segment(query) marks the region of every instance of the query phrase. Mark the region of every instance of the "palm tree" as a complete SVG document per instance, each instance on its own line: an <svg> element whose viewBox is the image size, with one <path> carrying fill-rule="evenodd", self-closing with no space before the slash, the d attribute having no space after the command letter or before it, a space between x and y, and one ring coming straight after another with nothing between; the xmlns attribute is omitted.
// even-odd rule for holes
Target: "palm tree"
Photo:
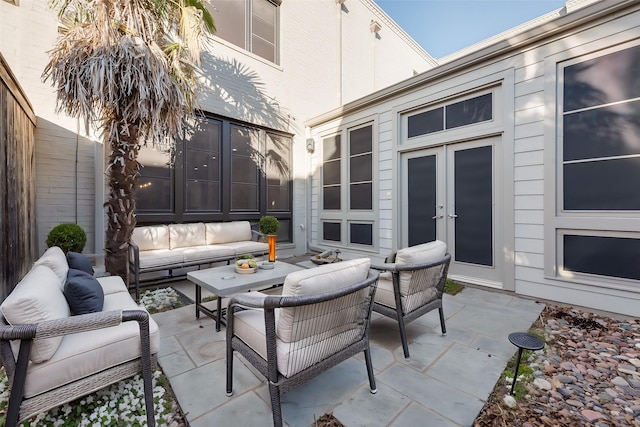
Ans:
<svg viewBox="0 0 640 427"><path fill-rule="evenodd" d="M87 127L90 122L101 132L105 145L109 145L108 167L109 195L105 204L107 219L105 250L105 268L109 272L127 279L127 245L136 224L135 191L139 165L137 158L141 145L148 144L171 146L174 137L181 134L187 116L193 112L196 83L195 71L199 63L204 32L215 32L214 21L201 0L52 0L51 6L56 10L63 26L43 74L43 80L50 80L57 90L57 110L74 117L83 117Z"/></svg>

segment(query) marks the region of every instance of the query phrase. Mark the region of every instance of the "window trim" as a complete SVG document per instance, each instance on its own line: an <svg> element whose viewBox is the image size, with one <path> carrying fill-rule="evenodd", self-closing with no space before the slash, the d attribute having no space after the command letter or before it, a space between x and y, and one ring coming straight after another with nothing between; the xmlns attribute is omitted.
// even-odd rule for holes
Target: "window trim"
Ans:
<svg viewBox="0 0 640 427"><path fill-rule="evenodd" d="M318 198L318 236L317 240L320 244L330 246L367 252L377 252L379 247L379 235L376 225L379 221L378 214L379 197L378 150L378 125L376 116L369 116L356 121L344 123L340 126L319 134L320 141L339 135L341 140L341 146L340 157L341 161L340 172L340 210L325 210L323 195L324 164L323 155L324 145L319 143L318 155L320 168ZM351 185L350 178L350 132L363 128L371 126L372 188L372 208L368 210L350 210L350 189ZM372 246L350 243L350 223L372 224ZM341 224L341 238L340 242L324 240L323 222L337 222Z"/></svg>
<svg viewBox="0 0 640 427"><path fill-rule="evenodd" d="M569 52L564 51L545 59L544 70L545 79L544 94L544 103L549 107L545 115L544 184L544 193L551 196L545 197L544 218L544 278L556 282L562 282L568 286L583 286L620 291L638 292L638 281L614 277L564 271L563 265L563 238L564 234L610 237L640 238L640 230L639 211L563 210L563 142L564 68L619 51L640 45L638 40L613 40L620 36L616 35L611 37L580 46Z"/></svg>

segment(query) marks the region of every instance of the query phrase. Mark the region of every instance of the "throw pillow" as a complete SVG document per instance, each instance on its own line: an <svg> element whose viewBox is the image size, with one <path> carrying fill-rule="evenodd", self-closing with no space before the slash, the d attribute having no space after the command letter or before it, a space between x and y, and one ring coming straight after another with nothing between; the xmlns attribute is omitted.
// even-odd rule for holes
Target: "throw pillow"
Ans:
<svg viewBox="0 0 640 427"><path fill-rule="evenodd" d="M80 270L92 275L95 274L90 259L86 256L80 253L74 252L68 252L66 256L67 256L67 261L70 269Z"/></svg>
<svg viewBox="0 0 640 427"><path fill-rule="evenodd" d="M76 315L98 312L102 310L104 302L104 293L100 284L97 279L85 271L70 269L66 281L63 292L72 313Z"/></svg>

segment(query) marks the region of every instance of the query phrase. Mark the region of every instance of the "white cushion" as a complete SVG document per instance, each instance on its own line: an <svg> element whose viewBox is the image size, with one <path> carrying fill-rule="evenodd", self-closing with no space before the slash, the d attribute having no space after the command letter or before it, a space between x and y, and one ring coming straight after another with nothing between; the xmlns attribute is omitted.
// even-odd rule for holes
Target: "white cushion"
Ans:
<svg viewBox="0 0 640 427"><path fill-rule="evenodd" d="M105 296L106 295L117 292L129 292L124 282L120 276L107 276L103 277L96 278L102 287Z"/></svg>
<svg viewBox="0 0 640 427"><path fill-rule="evenodd" d="M44 265L50 268L58 276L60 288L62 290L66 281L67 275L69 269L66 256L60 247L55 247L48 248L45 252L34 264L34 266L39 265Z"/></svg>
<svg viewBox="0 0 640 427"><path fill-rule="evenodd" d="M58 283L59 279L55 272L44 265L35 265L7 297L0 307L3 315L9 324L14 326L19 325L38 323L45 321L69 317L70 313L69 307ZM35 339L31 347L30 360L36 363L44 362L50 359L59 347L62 336L43 339Z"/></svg>
<svg viewBox="0 0 640 427"><path fill-rule="evenodd" d="M183 252L185 262L192 262L205 261L218 258L227 258L235 256L235 250L231 247L224 245L206 245L204 246L196 246L184 249Z"/></svg>
<svg viewBox="0 0 640 427"><path fill-rule="evenodd" d="M141 251L164 249L170 249L169 232L169 228L165 225L160 225L156 226L148 226L136 227L133 232L130 240L137 245Z"/></svg>
<svg viewBox="0 0 640 427"><path fill-rule="evenodd" d="M445 256L447 249L446 243L437 240L431 242L402 249L397 252L396 259L396 264L401 265L421 264L440 260ZM435 283L425 283L424 289L420 290L413 295L408 295L410 287L411 280L413 273L408 271L399 272L399 287L403 308L403 312L406 314L425 304L426 302L434 300L437 296L437 292L435 288ZM396 308L392 278L390 273L386 272L381 274L379 279L375 297L376 302L392 308Z"/></svg>
<svg viewBox="0 0 640 427"><path fill-rule="evenodd" d="M96 373L108 367L112 367L134 359L140 356L139 326L137 322L131 321L118 326L64 336L58 349L53 356L46 363L29 365L25 389L25 397L31 397L52 389L60 385L69 383ZM105 295L104 311L115 309L131 310L140 309L127 292L118 292L110 295ZM160 339L158 327L154 319L150 318L149 322L151 354L159 352Z"/></svg>
<svg viewBox="0 0 640 427"><path fill-rule="evenodd" d="M170 249L175 249L179 248L206 245L205 232L205 227L203 223L191 223L187 224L169 224L170 242Z"/></svg>
<svg viewBox="0 0 640 427"><path fill-rule="evenodd" d="M140 253L140 269L176 265L183 263L184 259L184 254L185 248L181 249L176 249L172 250L168 249L148 250Z"/></svg>
<svg viewBox="0 0 640 427"><path fill-rule="evenodd" d="M257 254L264 253L268 252L268 247L267 243L254 241L238 241L236 242L228 242L224 243L224 246L232 249L236 256L247 254Z"/></svg>
<svg viewBox="0 0 640 427"><path fill-rule="evenodd" d="M246 221L234 221L232 222L227 222L209 223L205 224L206 234L206 244L214 244L252 240L252 235L250 222Z"/></svg>

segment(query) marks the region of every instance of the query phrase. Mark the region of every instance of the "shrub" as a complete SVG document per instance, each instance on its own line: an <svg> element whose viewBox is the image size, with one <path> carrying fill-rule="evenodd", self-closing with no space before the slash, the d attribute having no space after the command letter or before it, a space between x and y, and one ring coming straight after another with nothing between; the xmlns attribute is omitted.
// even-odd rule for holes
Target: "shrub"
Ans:
<svg viewBox="0 0 640 427"><path fill-rule="evenodd" d="M84 248L87 239L85 231L79 225L70 223L63 223L65 224L60 224L51 229L46 240L47 247L58 246L66 253L70 251L81 253Z"/></svg>
<svg viewBox="0 0 640 427"><path fill-rule="evenodd" d="M279 225L279 221L273 216L263 216L259 222L259 228L262 233L267 235L270 234L274 234L278 231Z"/></svg>

